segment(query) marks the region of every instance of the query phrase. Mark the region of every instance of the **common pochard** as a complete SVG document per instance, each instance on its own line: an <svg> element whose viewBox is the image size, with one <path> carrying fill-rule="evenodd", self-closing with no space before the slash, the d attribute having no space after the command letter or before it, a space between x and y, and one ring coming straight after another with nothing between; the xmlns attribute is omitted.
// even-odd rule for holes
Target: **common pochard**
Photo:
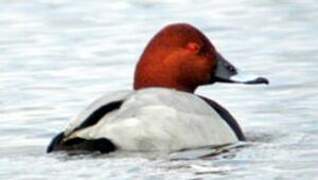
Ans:
<svg viewBox="0 0 318 180"><path fill-rule="evenodd" d="M261 77L249 77L245 79L235 67L220 54L205 35L192 25L181 23L167 25L151 39L140 58L135 70L133 90L121 91L108 94L96 100L68 124L65 130L55 136L46 151L49 152L62 150L67 151L79 150L90 151L99 151L103 153L111 152L119 149L137 151L165 151L170 152L213 145L221 145L230 144L245 140L245 136L237 122L229 112L213 100L194 93L198 86L212 84L218 82L252 84L268 84L268 79Z"/></svg>

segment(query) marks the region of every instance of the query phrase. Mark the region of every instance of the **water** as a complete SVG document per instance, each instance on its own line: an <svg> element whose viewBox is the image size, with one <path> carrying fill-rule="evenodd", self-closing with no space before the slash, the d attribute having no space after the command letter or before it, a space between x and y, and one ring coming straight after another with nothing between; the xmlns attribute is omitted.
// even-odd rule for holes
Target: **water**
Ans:
<svg viewBox="0 0 318 180"><path fill-rule="evenodd" d="M318 72L318 32L318 4L313 0L294 1L274 0L203 1L135 0L131 1L65 0L48 1L40 0L1 0L0 5L0 85L0 124L0 179L63 179L67 178L78 179L204 179L318 179L318 118L317 106ZM272 83L268 86L251 86L219 84L200 88L197 92L216 100L232 112L239 121L249 140L249 146L206 159L170 161L164 156L125 153L123 152L100 156L96 155L70 156L63 154L45 154L45 149L51 138L65 126L69 119L77 114L93 100L105 93L117 90L131 88L134 66L144 47L152 35L168 23L181 21L190 23L202 29L224 56L234 64L242 69L268 77Z"/></svg>

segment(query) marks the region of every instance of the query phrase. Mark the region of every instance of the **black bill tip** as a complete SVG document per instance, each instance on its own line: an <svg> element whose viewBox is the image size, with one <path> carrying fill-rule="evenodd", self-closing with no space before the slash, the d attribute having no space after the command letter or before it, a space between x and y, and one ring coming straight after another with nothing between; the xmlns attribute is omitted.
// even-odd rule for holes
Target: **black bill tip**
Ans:
<svg viewBox="0 0 318 180"><path fill-rule="evenodd" d="M268 85L269 84L269 80L263 77L259 77L254 80L252 80L244 82L244 84L252 84L250 85L255 84L264 84Z"/></svg>

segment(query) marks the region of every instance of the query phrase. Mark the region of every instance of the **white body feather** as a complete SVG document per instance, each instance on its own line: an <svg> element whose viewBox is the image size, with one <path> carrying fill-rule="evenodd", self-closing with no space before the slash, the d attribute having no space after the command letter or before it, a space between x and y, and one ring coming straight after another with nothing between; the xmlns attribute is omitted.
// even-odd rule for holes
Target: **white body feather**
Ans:
<svg viewBox="0 0 318 180"><path fill-rule="evenodd" d="M150 88L136 91L123 91L104 96L94 102L86 109L73 121L69 124L64 133L67 139L78 137L86 139L107 138L113 142L118 148L128 150L149 151L153 150L172 151L190 148L200 147L210 145L220 145L237 142L238 139L233 131L217 112L200 98L192 94L163 88ZM119 100L125 100L120 108L108 113L95 125L73 132L72 131L77 127L93 112L100 107L113 101Z"/></svg>

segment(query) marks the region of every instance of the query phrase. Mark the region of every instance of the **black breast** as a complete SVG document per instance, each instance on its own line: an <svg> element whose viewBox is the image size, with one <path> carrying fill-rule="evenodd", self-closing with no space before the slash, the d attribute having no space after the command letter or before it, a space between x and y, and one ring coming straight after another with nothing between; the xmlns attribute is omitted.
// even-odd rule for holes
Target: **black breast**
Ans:
<svg viewBox="0 0 318 180"><path fill-rule="evenodd" d="M246 139L239 125L232 115L224 108L214 101L205 97L201 96L197 96L200 97L202 99L209 105L214 109L216 110L216 111L222 118L231 128L234 132L239 140L241 141L245 141Z"/></svg>

